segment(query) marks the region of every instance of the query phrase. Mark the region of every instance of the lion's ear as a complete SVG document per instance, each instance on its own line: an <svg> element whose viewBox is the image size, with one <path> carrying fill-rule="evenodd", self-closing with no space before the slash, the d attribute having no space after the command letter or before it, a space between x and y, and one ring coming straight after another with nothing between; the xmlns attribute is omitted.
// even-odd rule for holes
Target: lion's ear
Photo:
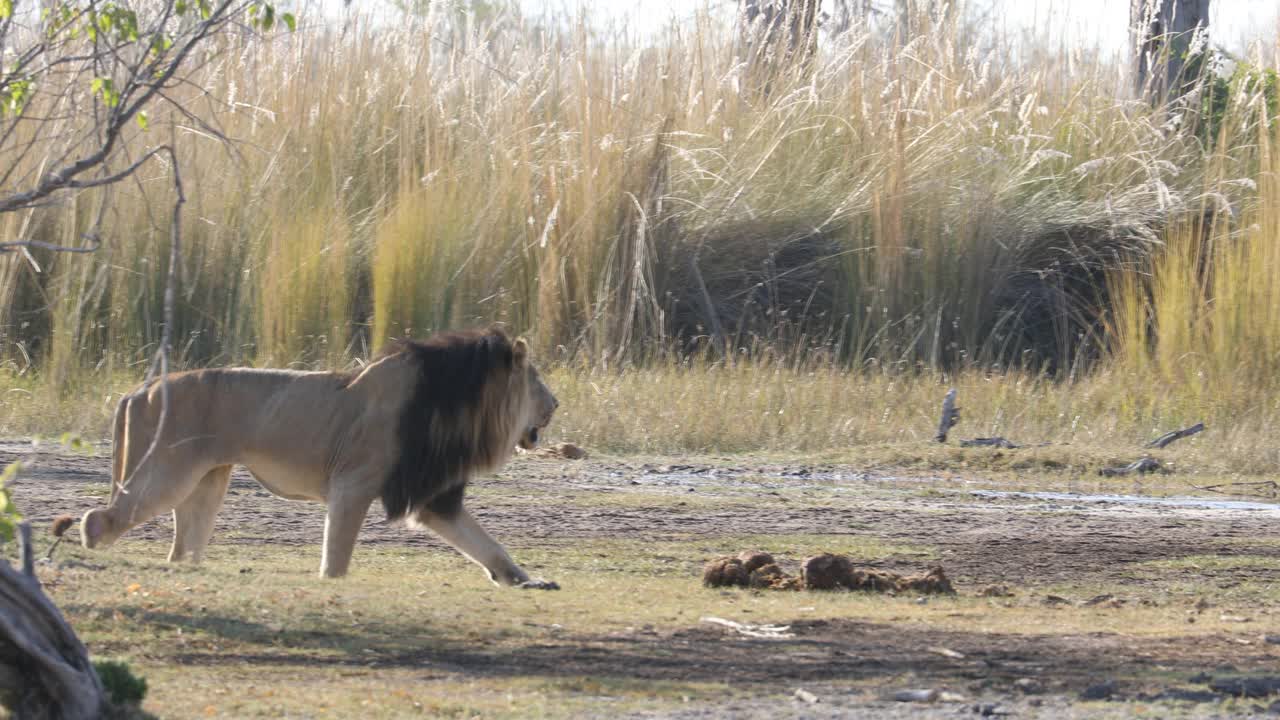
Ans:
<svg viewBox="0 0 1280 720"><path fill-rule="evenodd" d="M528 344L522 337L515 340L512 346L513 361L516 366L522 366L526 363L528 355Z"/></svg>

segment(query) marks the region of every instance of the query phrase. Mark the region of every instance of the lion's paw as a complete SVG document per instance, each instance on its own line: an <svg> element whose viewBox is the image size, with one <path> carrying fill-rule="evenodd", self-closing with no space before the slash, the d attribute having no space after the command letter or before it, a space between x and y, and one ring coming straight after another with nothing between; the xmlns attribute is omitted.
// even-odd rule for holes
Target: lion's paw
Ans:
<svg viewBox="0 0 1280 720"><path fill-rule="evenodd" d="M515 586L520 589L547 590L559 590L560 587L557 582L534 578L524 581Z"/></svg>

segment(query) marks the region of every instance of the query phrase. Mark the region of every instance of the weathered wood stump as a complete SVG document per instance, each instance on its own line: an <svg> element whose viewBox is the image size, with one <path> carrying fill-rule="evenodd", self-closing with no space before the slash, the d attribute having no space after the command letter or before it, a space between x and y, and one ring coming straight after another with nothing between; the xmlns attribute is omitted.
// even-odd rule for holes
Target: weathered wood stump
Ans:
<svg viewBox="0 0 1280 720"><path fill-rule="evenodd" d="M19 527L21 570L15 569L6 561L0 560L0 702L18 718L41 720L77 720L103 717L108 708L106 693L89 659L87 651L58 609L45 595L35 575L30 525L24 521Z"/></svg>

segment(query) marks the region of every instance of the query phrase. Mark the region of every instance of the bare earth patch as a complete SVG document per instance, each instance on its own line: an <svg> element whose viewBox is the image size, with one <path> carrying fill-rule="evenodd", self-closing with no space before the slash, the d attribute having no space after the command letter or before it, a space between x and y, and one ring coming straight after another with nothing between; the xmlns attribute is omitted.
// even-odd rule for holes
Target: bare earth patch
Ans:
<svg viewBox="0 0 1280 720"><path fill-rule="evenodd" d="M386 691L457 697L476 715L748 717L951 716L961 712L1127 717L1174 706L1187 716L1266 711L1280 695L1235 700L1209 690L1210 678L1275 675L1280 665L1280 562L1274 562L1280 506L1132 500L1146 490L1123 480L1110 486L1120 499L1038 492L1071 483L1057 478L1024 488L1007 479L896 477L843 468L716 460L685 466L592 457L585 460L524 456L497 477L478 481L470 507L492 533L566 589L538 597L488 588L475 569L427 534L388 524L376 506L364 528L350 581L315 580L323 518L322 506L277 499L237 470L216 529L207 566L172 570L163 562L172 533L167 517L137 527L119 551L64 553L53 591L96 654L131 654L154 679L152 710L167 718L224 714L217 689L282 673L301 687L320 683L343 699L305 692L278 705L239 702L233 715L270 715L279 709L320 717L363 692L374 700L360 711L381 718L413 713L414 704L387 704ZM857 564L906 574L941 564L960 595L954 599L838 593L703 589L703 562L747 547L769 552L792 574L802 558L824 551L857 555ZM303 597L355 592L374 577L413 609L433 597L448 621L404 617L405 609L387 609L377 631L352 631L305 598L287 623L288 643L250 608L223 607L215 619L186 608L226 602L191 590L208 576ZM21 458L28 467L14 487L14 499L40 530L61 512L78 514L106 502L108 459L0 441L0 465ZM132 576L182 595L187 606L162 611L120 591ZM788 628L776 638L751 637L700 619L709 615ZM163 689L177 666L204 668L208 678L182 680L181 698ZM151 635L219 638L205 642L147 644ZM420 699L416 712L453 711ZM367 690L374 677L399 689ZM462 610L449 609L452 594L468 600ZM524 699L488 705L491 694ZM926 691L903 703L893 693ZM134 625L112 629L121 616Z"/></svg>

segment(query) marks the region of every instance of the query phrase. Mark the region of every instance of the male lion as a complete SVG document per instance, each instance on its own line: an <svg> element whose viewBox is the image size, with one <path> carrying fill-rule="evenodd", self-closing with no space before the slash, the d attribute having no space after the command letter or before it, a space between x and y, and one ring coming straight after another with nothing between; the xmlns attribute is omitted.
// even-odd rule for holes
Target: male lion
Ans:
<svg viewBox="0 0 1280 720"><path fill-rule="evenodd" d="M356 374L235 368L200 370L169 375L169 411L160 429L162 383L155 379L122 398L115 415L111 500L106 508L89 510L81 520L84 546L107 546L132 527L172 508L176 531L168 560L200 561L229 482L232 465L243 465L267 489L281 497L327 503L320 576L337 577L346 574L359 529L372 502L380 496L390 520L406 519L431 529L486 571L496 584L556 590L556 583L531 579L463 507L464 488L472 473L501 467L518 445L531 450L559 404L530 361L524 339L511 340L500 328L438 334L422 342L404 341Z"/></svg>

